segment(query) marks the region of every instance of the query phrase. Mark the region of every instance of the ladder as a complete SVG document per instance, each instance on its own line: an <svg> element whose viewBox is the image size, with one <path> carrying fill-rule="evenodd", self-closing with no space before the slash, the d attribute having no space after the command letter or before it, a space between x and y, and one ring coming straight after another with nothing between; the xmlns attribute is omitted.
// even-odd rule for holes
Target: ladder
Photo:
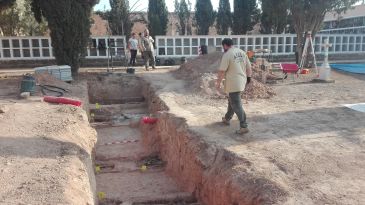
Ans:
<svg viewBox="0 0 365 205"><path fill-rule="evenodd" d="M310 54L313 58L313 62L316 74L318 75L317 61L316 59L314 46L312 38L312 36L311 32L308 32L306 36L306 39L302 55L301 61L299 66L300 70L301 71L304 67L305 63L308 59L308 57Z"/></svg>

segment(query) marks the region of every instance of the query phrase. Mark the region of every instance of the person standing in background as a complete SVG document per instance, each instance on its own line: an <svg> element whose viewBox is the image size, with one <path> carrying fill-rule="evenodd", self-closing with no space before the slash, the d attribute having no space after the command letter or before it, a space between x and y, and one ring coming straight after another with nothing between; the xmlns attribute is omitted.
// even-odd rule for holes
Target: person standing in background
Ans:
<svg viewBox="0 0 365 205"><path fill-rule="evenodd" d="M152 68L155 69L156 69L155 66L154 49L153 42L154 44L154 39L149 35L149 31L150 30L146 29L144 35L143 39L142 37L142 41L141 45L145 62L145 67L148 72L149 70L149 65L151 61Z"/></svg>
<svg viewBox="0 0 365 205"><path fill-rule="evenodd" d="M128 46L131 54L131 58L129 64L130 65L135 66L137 53L138 49L138 40L136 38L136 34L134 33L132 33L132 35L130 39L129 40L129 44Z"/></svg>

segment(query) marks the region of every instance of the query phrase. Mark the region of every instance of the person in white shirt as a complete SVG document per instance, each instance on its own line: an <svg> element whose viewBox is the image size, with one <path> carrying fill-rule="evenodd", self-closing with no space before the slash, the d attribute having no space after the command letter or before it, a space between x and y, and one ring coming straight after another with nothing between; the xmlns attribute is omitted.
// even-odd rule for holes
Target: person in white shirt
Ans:
<svg viewBox="0 0 365 205"><path fill-rule="evenodd" d="M139 44L137 39L136 38L136 34L134 33L132 33L132 35L130 39L129 40L129 45L128 45L131 55L130 61L129 64L135 66L137 53L138 51L138 46L139 48L138 44Z"/></svg>

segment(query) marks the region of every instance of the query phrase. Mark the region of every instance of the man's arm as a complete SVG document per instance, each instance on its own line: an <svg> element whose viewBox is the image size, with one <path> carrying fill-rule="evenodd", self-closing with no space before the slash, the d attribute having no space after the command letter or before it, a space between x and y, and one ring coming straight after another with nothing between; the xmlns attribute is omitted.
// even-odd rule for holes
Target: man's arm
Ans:
<svg viewBox="0 0 365 205"><path fill-rule="evenodd" d="M218 77L216 83L216 87L219 89L221 86L221 84L224 78L225 72L226 71L223 71L219 70L218 73Z"/></svg>
<svg viewBox="0 0 365 205"><path fill-rule="evenodd" d="M216 84L216 88L219 89L221 88L221 84L225 76L225 72L226 72L229 66L229 61L226 56L227 55L223 55L220 66L218 72L218 74Z"/></svg>
<svg viewBox="0 0 365 205"><path fill-rule="evenodd" d="M141 41L143 40L139 39L138 40L138 45L137 46L140 52L142 53L142 46L141 43L142 45Z"/></svg>
<svg viewBox="0 0 365 205"><path fill-rule="evenodd" d="M131 40L129 40L128 43L128 48L130 51L131 47Z"/></svg>
<svg viewBox="0 0 365 205"><path fill-rule="evenodd" d="M140 46L142 51L145 51L146 50L144 41L145 41L144 37L142 40L141 38L141 45Z"/></svg>
<svg viewBox="0 0 365 205"><path fill-rule="evenodd" d="M247 83L249 84L251 82L252 72L252 68L251 63L247 55L246 56L246 67Z"/></svg>

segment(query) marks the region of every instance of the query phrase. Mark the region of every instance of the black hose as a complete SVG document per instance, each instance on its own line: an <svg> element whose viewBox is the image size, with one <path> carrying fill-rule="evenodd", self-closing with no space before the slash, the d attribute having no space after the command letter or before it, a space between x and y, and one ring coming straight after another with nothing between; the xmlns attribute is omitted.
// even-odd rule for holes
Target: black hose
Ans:
<svg viewBox="0 0 365 205"><path fill-rule="evenodd" d="M43 95L47 95L46 92L46 91L50 91L51 92L56 93L56 97L62 97L66 91L67 92L69 91L63 88L51 85L39 85L37 86L41 87L41 91Z"/></svg>

